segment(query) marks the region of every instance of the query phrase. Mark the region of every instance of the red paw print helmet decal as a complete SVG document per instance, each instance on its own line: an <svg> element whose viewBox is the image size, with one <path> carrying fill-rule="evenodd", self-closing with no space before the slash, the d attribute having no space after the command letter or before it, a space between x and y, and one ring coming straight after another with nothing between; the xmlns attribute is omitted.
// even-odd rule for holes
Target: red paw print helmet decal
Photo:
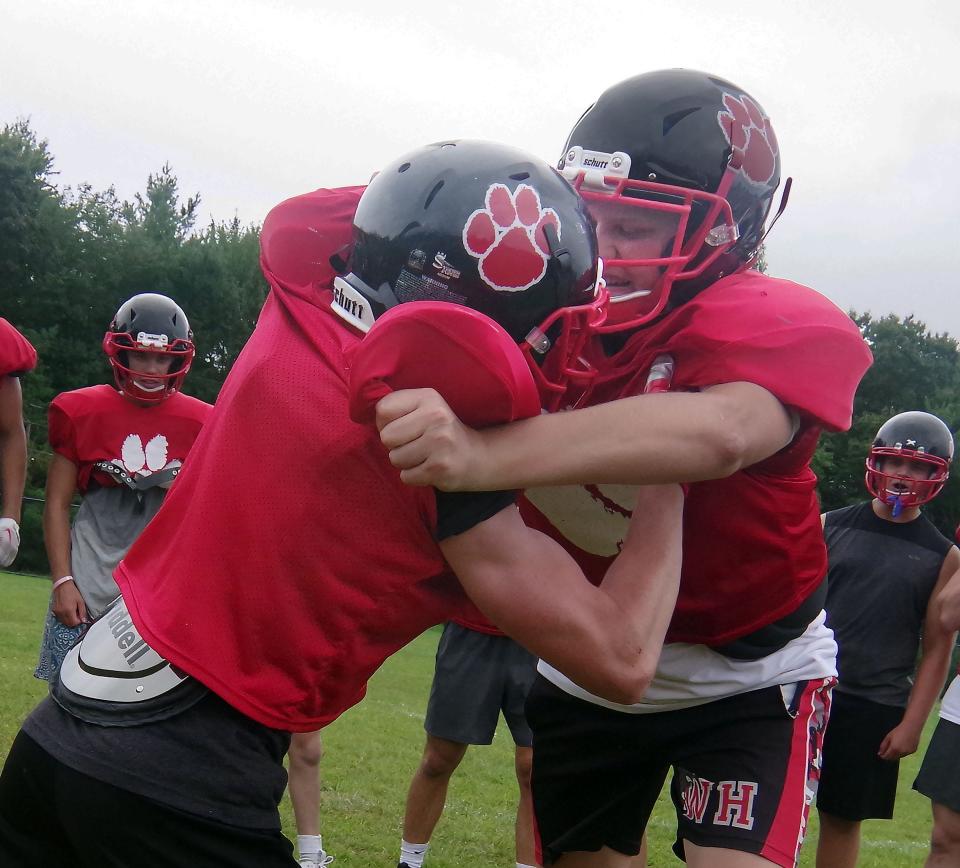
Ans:
<svg viewBox="0 0 960 868"><path fill-rule="evenodd" d="M542 207L539 194L533 187L521 183L513 193L504 184L494 183L486 190L484 208L474 211L468 219L463 231L463 244L469 254L479 259L479 273L484 282L495 290L510 292L524 291L539 282L545 275L551 251L546 234L547 227L552 227L558 240L561 236L560 218L554 209Z"/></svg>
<svg viewBox="0 0 960 868"><path fill-rule="evenodd" d="M722 100L725 110L718 112L717 118L725 137L739 157L740 169L753 183L766 184L771 183L778 168L778 144L769 119L755 101L746 94L724 93Z"/></svg>

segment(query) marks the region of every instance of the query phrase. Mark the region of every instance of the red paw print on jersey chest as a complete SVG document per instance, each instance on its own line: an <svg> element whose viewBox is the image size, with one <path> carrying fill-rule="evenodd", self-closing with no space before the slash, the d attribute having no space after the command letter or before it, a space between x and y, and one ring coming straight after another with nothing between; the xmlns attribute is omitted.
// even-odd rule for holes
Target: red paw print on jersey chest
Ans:
<svg viewBox="0 0 960 868"><path fill-rule="evenodd" d="M482 279L495 290L513 292L526 290L542 279L545 274L550 255L550 249L545 232L546 227L552 226L559 240L561 232L560 218L552 208L542 209L539 195L533 187L521 183L513 193L504 184L493 184L488 188L485 198L485 207L470 214L463 231L463 242L466 250L479 260L479 272Z"/></svg>
<svg viewBox="0 0 960 868"><path fill-rule="evenodd" d="M776 168L776 159L778 152L778 144L769 120L762 112L759 106L749 97L744 95L739 98L731 94L724 94L723 101L726 111L718 112L718 121L731 146L742 153L741 171L751 180L757 183L770 183Z"/></svg>

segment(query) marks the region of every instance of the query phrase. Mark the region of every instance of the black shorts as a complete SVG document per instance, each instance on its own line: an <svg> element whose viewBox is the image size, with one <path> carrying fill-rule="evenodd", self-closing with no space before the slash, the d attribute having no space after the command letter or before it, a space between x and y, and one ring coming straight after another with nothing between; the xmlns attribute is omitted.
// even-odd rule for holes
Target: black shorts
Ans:
<svg viewBox="0 0 960 868"><path fill-rule="evenodd" d="M817 810L845 820L892 819L897 788L899 760L888 761L879 758L878 751L885 736L903 720L904 708L877 703L835 690L833 698L829 724L824 739L821 778L817 796Z"/></svg>
<svg viewBox="0 0 960 868"><path fill-rule="evenodd" d="M520 747L529 747L532 743L532 735L523 711L527 694L536 674L536 657L508 637L487 634L450 622L445 627L437 649L436 666L424 726L429 735L462 744L480 745L492 743L501 710L515 742Z"/></svg>
<svg viewBox="0 0 960 868"><path fill-rule="evenodd" d="M957 768L960 761L960 725L942 718L938 722L921 765L918 775L913 784L913 788L936 803L944 806L955 812L960 813L960 775Z"/></svg>
<svg viewBox="0 0 960 868"><path fill-rule="evenodd" d="M625 854L637 854L647 821L672 765L671 795L677 812L678 831L674 851L683 859L682 842L755 853L782 867L795 865L819 771L818 762L833 678L759 690L686 709L645 714L622 713L574 698L539 676L528 698L527 713L534 735L532 784L541 855L546 866L568 851L596 851L605 846Z"/></svg>
<svg viewBox="0 0 960 868"><path fill-rule="evenodd" d="M178 810L89 777L60 763L21 731L14 742L0 776L0 864L7 868L48 868L55 865L95 868L110 865L137 865L146 868L220 868L225 865L254 868L297 868L290 843L279 830L261 830L229 825Z"/></svg>

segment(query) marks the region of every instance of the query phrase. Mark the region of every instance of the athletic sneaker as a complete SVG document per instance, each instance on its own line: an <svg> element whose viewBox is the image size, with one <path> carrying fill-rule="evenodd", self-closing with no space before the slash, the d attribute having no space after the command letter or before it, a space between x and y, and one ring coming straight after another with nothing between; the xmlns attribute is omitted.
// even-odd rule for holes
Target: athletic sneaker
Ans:
<svg viewBox="0 0 960 868"><path fill-rule="evenodd" d="M325 853L325 851L321 851L317 860L310 858L300 860L299 863L300 868L324 868L329 865L334 861L334 857Z"/></svg>

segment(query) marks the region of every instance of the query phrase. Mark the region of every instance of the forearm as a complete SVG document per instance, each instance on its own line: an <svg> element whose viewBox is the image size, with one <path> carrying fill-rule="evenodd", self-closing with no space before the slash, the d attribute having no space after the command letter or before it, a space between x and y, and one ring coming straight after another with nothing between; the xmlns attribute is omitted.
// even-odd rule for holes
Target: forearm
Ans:
<svg viewBox="0 0 960 868"><path fill-rule="evenodd" d="M925 651L918 666L915 678L903 719L903 723L909 726L919 733L922 729L943 688L949 670L953 636L948 642L940 643L941 647Z"/></svg>
<svg viewBox="0 0 960 868"><path fill-rule="evenodd" d="M600 590L588 583L577 565L563 549L542 534L524 527L513 507L467 533L443 541L444 554L473 600L485 615L510 636L588 690L613 701L627 703L638 701L651 676L662 638L662 624L638 600L630 600L627 585L632 575L634 586L646 587L649 601L657 598L658 588L668 596L678 583L679 555L660 565L648 558L641 573L611 574L609 587Z"/></svg>
<svg viewBox="0 0 960 868"><path fill-rule="evenodd" d="M21 518L22 500L26 477L27 448L25 432L22 422L18 420L11 428L0 433L0 489L2 489L2 506L0 506L0 516L12 518L19 523Z"/></svg>
<svg viewBox="0 0 960 868"><path fill-rule="evenodd" d="M22 399L20 383L16 377L0 376L0 490L2 490L2 502L0 516L11 518L19 523L21 515L21 505L26 475L27 445L22 415Z"/></svg>
<svg viewBox="0 0 960 868"><path fill-rule="evenodd" d="M586 689L614 702L631 703L638 701L654 674L680 581L682 493L676 485L664 490L650 489L658 503L655 509L642 508L621 553L598 589L589 583L573 559L555 542L524 525L515 507L509 508L465 533L441 543L446 558L479 609L502 630Z"/></svg>
<svg viewBox="0 0 960 868"><path fill-rule="evenodd" d="M485 447L477 462L478 483L492 489L583 483L651 484L706 479L730 475L736 468L737 446L723 436L713 439L712 434L723 429L721 417L693 413L695 396L682 394L663 394L609 403L573 412L544 415L479 433Z"/></svg>
<svg viewBox="0 0 960 868"><path fill-rule="evenodd" d="M483 613L501 629L537 656L547 661L586 689L615 701L630 701L642 691L641 646L638 629L632 629L613 596L589 585L571 558L546 538L532 531L539 539L535 544L526 546L526 563L507 563L488 559L486 567L474 572L474 579L480 575L483 587L478 589L475 581L468 584L468 592ZM521 573L526 581L518 581Z"/></svg>
<svg viewBox="0 0 960 868"><path fill-rule="evenodd" d="M618 610L636 632L636 642L640 647L645 680L654 676L668 626L672 618L679 589L682 545L681 522L684 495L678 485L642 488L627 537L620 553L606 573L600 588L614 599Z"/></svg>
<svg viewBox="0 0 960 868"><path fill-rule="evenodd" d="M585 409L539 417L476 433L483 447L475 454L468 482L490 488L522 488L550 485L589 483L654 484L698 481L725 477L776 452L792 440L795 423L786 409L768 391L749 383L722 384L700 392L660 394L628 398Z"/></svg>
<svg viewBox="0 0 960 868"><path fill-rule="evenodd" d="M52 503L48 498L43 517L44 541L51 572L51 577L55 580L61 577L72 573L71 560L71 549L69 511L69 504Z"/></svg>
<svg viewBox="0 0 960 868"><path fill-rule="evenodd" d="M950 579L936 598L936 602L938 610L938 621L942 629L949 631L957 631L960 627L960 572L956 572Z"/></svg>

